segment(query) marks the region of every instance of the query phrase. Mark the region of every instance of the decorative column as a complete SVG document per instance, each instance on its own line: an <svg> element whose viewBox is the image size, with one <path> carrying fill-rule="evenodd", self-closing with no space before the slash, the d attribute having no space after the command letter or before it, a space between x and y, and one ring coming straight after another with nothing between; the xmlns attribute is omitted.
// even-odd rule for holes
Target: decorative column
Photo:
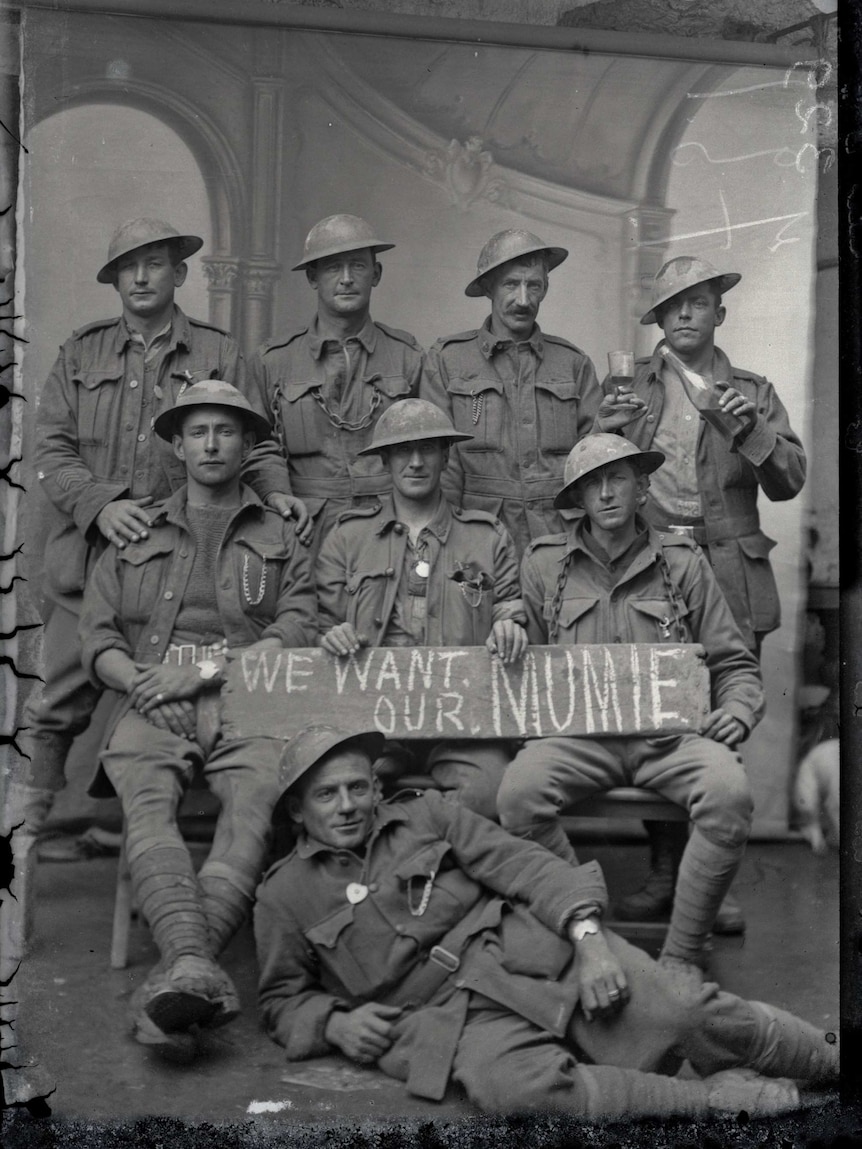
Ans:
<svg viewBox="0 0 862 1149"><path fill-rule="evenodd" d="M277 261L282 163L283 54L284 36L262 28L255 36L254 75L252 79L253 117L252 169L249 183L251 211L248 258L245 265L246 306L243 322L243 333L246 352L250 354L271 333L273 289L280 276L280 268Z"/></svg>
<svg viewBox="0 0 862 1149"><path fill-rule="evenodd" d="M210 321L216 326L232 332L238 332L240 328L242 307L238 290L240 278L240 260L236 258L212 257L202 257L203 272L209 286L210 312Z"/></svg>
<svg viewBox="0 0 862 1149"><path fill-rule="evenodd" d="M650 354L656 340L656 329L639 325L639 317L649 309L654 277L666 259L674 210L662 206L642 204L628 215L627 265L624 275L629 288L629 313L633 326L633 340L635 352L639 355Z"/></svg>
<svg viewBox="0 0 862 1149"><path fill-rule="evenodd" d="M272 302L274 285L280 280L280 268L274 261L264 262L250 261L245 270L244 280L245 286L245 308L243 322L245 354L250 356L270 335L272 324Z"/></svg>

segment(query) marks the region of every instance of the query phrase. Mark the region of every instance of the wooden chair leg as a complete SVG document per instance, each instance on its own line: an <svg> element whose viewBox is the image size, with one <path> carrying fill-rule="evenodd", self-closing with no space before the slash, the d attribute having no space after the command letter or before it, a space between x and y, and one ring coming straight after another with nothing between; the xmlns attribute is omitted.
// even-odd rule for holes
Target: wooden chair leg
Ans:
<svg viewBox="0 0 862 1149"><path fill-rule="evenodd" d="M125 969L128 963L129 934L133 909L133 897L130 871L127 858L124 825L123 830L123 839L119 858L114 908L110 957L110 964L112 969Z"/></svg>

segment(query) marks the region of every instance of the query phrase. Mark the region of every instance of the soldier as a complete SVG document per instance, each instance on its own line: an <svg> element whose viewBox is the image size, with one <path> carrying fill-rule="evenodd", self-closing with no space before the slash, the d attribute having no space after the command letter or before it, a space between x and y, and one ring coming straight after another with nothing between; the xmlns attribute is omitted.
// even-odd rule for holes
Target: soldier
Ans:
<svg viewBox="0 0 862 1149"><path fill-rule="evenodd" d="M127 854L136 900L160 950L160 961L131 999L132 1027L137 1040L173 1057L195 1053L195 1027L226 1024L240 1010L235 988L216 960L244 918L261 873L273 806L278 796L278 744L267 738L229 739L220 732L219 695L225 659L240 651L310 645L316 635L316 605L307 554L297 543L294 529L239 481L242 462L256 441L269 435L269 424L233 386L220 380L196 383L155 419L154 432L171 446L188 479L168 500L150 507L147 537L110 547L97 564L85 593L81 622L84 666L95 681L121 694L92 794L101 797L116 792L123 804ZM178 804L195 771L200 769L221 804L211 851L197 874L176 822Z"/></svg>
<svg viewBox="0 0 862 1149"><path fill-rule="evenodd" d="M461 1084L474 1104L489 1112L560 1112L595 1121L676 1114L702 1118L720 1111L764 1114L799 1105L793 1081L766 1081L760 1074L826 1084L838 1079L838 1051L823 1032L782 1010L721 992L715 982L690 995L646 954L601 926L607 894L597 862L575 867L433 792L404 802L381 802L371 766L382 739L315 725L292 739L282 759L283 804L302 831L295 851L269 871L257 893L255 932L260 971L259 996L267 1030L291 1061L341 1052L356 1063L375 1064L417 1096L439 1101L451 1079ZM674 1075L686 1057L703 1080Z"/></svg>
<svg viewBox="0 0 862 1149"><path fill-rule="evenodd" d="M591 428L601 395L593 364L581 350L560 337L544 334L535 320L548 289L548 275L569 256L565 247L551 247L529 231L514 229L495 234L484 246L478 259L477 274L464 291L467 296L489 298L492 313L481 328L438 340L429 354L428 384L421 394L448 412L457 430L472 437L452 450L443 488L453 505L485 510L499 517L511 532L520 555L532 538L562 529L564 522L553 506L566 455L574 443Z"/></svg>
<svg viewBox="0 0 862 1149"><path fill-rule="evenodd" d="M303 270L318 300L315 319L265 343L249 363L250 383L270 417L286 466L284 489L290 494L271 496L267 504L296 517L298 537L312 548L312 559L341 510L371 502L389 490L389 479L376 457L358 457L370 441L377 420L394 401L418 394L425 356L413 336L370 319L371 291L381 282L382 268L376 254L396 246L379 240L370 224L357 216L342 214L320 220L307 235L302 258L293 270ZM269 448L254 452L248 474L254 487L254 466L266 467L272 460Z"/></svg>
<svg viewBox="0 0 862 1149"><path fill-rule="evenodd" d="M393 486L391 493L376 503L344 512L323 544L317 564L318 597L321 620L320 645L336 656L346 657L364 646L485 646L507 663L522 657L526 649L525 615L518 585L518 563L511 537L499 521L485 512L452 507L443 495L439 483L453 443L470 439L468 434L456 431L444 413L426 400L408 399L392 405L378 420L372 442L360 455L378 454ZM432 746L425 765L441 789L456 792L460 801L488 817L496 817L496 789L512 753L507 743L445 741Z"/></svg>
<svg viewBox="0 0 862 1149"><path fill-rule="evenodd" d="M708 564L696 544L684 536L652 530L635 512L646 503L651 474L661 466L665 456L656 451L643 452L619 435L596 433L582 439L571 451L556 506L582 508L586 515L569 531L534 541L522 563L522 586L531 644L696 642L704 645L711 684L712 708L699 734L663 737L554 737L528 742L507 769L497 799L501 824L515 834L533 837L565 858L575 859L558 819L559 811L599 790L627 784L651 788L687 809L694 824L680 866L673 911L659 963L700 984L706 943L717 910L743 855L751 823L752 797L744 766L734 748L748 736L762 714L763 699L758 662L746 645Z"/></svg>
<svg viewBox="0 0 862 1149"><path fill-rule="evenodd" d="M653 480L642 513L653 526L689 536L701 546L747 644L758 658L764 637L780 625L780 604L769 555L774 543L761 529L757 503L759 489L772 501L790 500L800 492L805 478L807 459L773 385L764 377L731 365L725 353L715 345L715 329L723 324L727 313L721 297L741 280L737 272L721 272L704 259L682 255L665 263L654 279L652 305L639 321L644 325L659 324L664 335L651 357L637 360L633 384L602 402L596 425L602 431L619 431L643 450L660 449L668 460ZM665 915L670 909L677 866L685 844L686 827L678 823L648 823L653 867L644 887L614 909L619 918L645 920ZM661 355L666 345L689 370L718 387L718 409L742 426L732 438L699 414L687 396L680 375ZM740 908L728 898L721 911L722 932L740 932L745 928Z"/></svg>
<svg viewBox="0 0 862 1149"><path fill-rule="evenodd" d="M186 281L186 259L204 245L200 236L181 235L169 223L142 217L122 224L110 239L107 261L95 278L117 290L122 306L122 316L90 324L76 331L63 346L44 387L38 407L34 459L38 480L50 503L50 525L44 555L45 593L50 603L43 636L45 686L40 702L27 707L29 769L26 781L13 781L9 800L24 806L28 847L47 816L55 793L65 785L64 766L71 743L88 725L100 693L81 666L78 626L84 584L95 562L108 544L123 547L146 539L151 522L150 507L185 482L183 464L152 433L153 419L171 406L190 383L216 376L240 383L242 365L237 344L226 332L188 316L174 303L175 291Z"/></svg>

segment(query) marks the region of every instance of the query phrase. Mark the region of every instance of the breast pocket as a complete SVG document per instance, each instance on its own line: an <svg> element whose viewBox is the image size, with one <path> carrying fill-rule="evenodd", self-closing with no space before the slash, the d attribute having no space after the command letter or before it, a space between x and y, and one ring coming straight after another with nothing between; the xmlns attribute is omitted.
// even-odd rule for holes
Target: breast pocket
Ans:
<svg viewBox="0 0 862 1149"><path fill-rule="evenodd" d="M319 380L291 381L280 385L281 400L279 407L282 436L288 455L297 457L321 454L325 438L335 432L333 426L313 393L320 388Z"/></svg>
<svg viewBox="0 0 862 1149"><path fill-rule="evenodd" d="M599 641L598 634L598 597L594 596L563 598L556 609L552 598L546 598L543 611L547 626L549 637L553 629L555 610L557 615L557 640L559 644L580 643L591 643Z"/></svg>
<svg viewBox="0 0 862 1149"><path fill-rule="evenodd" d="M164 574L173 554L172 542L149 541L145 544L131 544L118 553L122 574L122 616L125 623L147 623L155 611L161 591Z"/></svg>
<svg viewBox="0 0 862 1149"><path fill-rule="evenodd" d="M240 588L242 610L247 614L267 623L276 616L279 592L283 579L284 564L292 557L282 541L269 543L247 538L237 538L238 584Z"/></svg>
<svg viewBox="0 0 862 1149"><path fill-rule="evenodd" d="M454 926L476 902L481 894L481 888L457 866L453 864L449 844L444 841L437 841L427 845L396 868L395 875L410 915L409 922L399 916L400 932L414 938L420 947L430 939L436 940L442 932Z"/></svg>
<svg viewBox="0 0 862 1149"><path fill-rule="evenodd" d="M504 400L502 383L496 379L466 375L450 379L447 389L452 403L452 418L457 431L475 436L472 440L461 443L461 449L469 452L482 451L502 451L504 430Z"/></svg>
<svg viewBox="0 0 862 1149"><path fill-rule="evenodd" d="M685 603L678 601L674 606L666 599L631 598L627 601L633 613L633 629L635 641L654 642L692 642L690 628L687 618L689 610Z"/></svg>
<svg viewBox="0 0 862 1149"><path fill-rule="evenodd" d="M352 904L345 904L320 922L304 931L304 936L316 954L320 962L348 992L352 997L362 997L367 993L370 983L365 969L351 951L349 927L353 925L355 908Z"/></svg>
<svg viewBox="0 0 862 1149"><path fill-rule="evenodd" d="M572 379L536 380L535 384L535 397L539 432L538 439L541 450L548 453L566 455L578 439L577 426L579 403L578 388Z"/></svg>
<svg viewBox="0 0 862 1149"><path fill-rule="evenodd" d="M74 379L78 386L78 410L77 429L79 449L84 462L97 478L115 478L109 471L111 445L119 430L116 426L115 407L120 401L122 377L117 371L101 371L83 371Z"/></svg>

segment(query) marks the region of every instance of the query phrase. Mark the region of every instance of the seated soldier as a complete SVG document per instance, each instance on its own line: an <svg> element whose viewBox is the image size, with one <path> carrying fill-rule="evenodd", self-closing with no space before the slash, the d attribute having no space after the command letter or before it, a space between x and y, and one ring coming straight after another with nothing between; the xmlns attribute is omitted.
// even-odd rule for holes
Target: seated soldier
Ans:
<svg viewBox="0 0 862 1149"><path fill-rule="evenodd" d="M450 1078L464 1086L471 1101L487 1111L553 1110L593 1119L679 1114L698 1118L717 1111L775 1112L799 1103L794 1081L768 1081L758 1074L825 1085L838 1079L838 1051L833 1039L790 1013L720 991L713 982L694 992L645 954L599 925L607 896L598 862L574 867L533 842L513 838L502 828L432 791L404 802L381 802L372 767L382 736L353 734L321 724L294 737L282 758L283 804L301 831L297 849L270 870L256 894L255 935L261 972L259 994L267 1031L292 1060L340 1053L407 1082L409 1093L439 1101ZM674 1077L684 1058L704 1080Z"/></svg>
<svg viewBox="0 0 862 1149"><path fill-rule="evenodd" d="M307 555L297 542L295 529L239 481L242 462L257 438L268 435L268 425L232 385L215 379L192 385L154 424L155 433L169 442L186 469L187 484L148 512L151 522L146 539L109 548L96 566L85 596L81 627L85 667L96 681L122 694L92 794L118 793L126 822L126 848L136 900L160 950L161 960L132 998L133 1028L138 1041L180 1058L195 1052L195 1026L222 1025L238 1013L239 1002L231 980L215 961L245 917L263 865L273 805L278 797L278 744L266 738L229 740L219 730L219 690L225 657L242 648L263 649L310 645L316 636L316 604ZM196 768L203 765L205 779L222 804L211 850L198 875L177 826L177 808Z"/></svg>
<svg viewBox="0 0 862 1149"><path fill-rule="evenodd" d="M518 564L511 536L496 518L486 512L453 508L442 494L440 480L447 463L450 444L470 436L456 431L449 419L434 403L408 398L392 405L378 420L371 444L358 455L379 453L392 482L392 493L374 505L346 510L323 544L317 564L318 597L321 620L320 646L343 658L366 646L486 646L506 663L519 659L528 647L518 581ZM496 817L496 792L511 754L508 743L446 741L433 745L425 765L440 788L458 793L458 799L489 818ZM398 749L389 745L390 764Z"/></svg>
<svg viewBox="0 0 862 1149"><path fill-rule="evenodd" d="M557 505L587 512L567 533L543 537L530 545L522 563L522 583L531 643L701 643L705 649L713 703L700 734L656 737L555 737L528 742L508 767L497 798L501 824L515 834L534 838L563 857L574 857L558 819L559 811L600 790L629 785L650 788L687 809L693 824L678 875L674 906L659 963L698 984L702 979L704 947L716 913L741 861L751 824L752 797L744 766L734 747L747 737L762 713L763 697L758 662L746 645L701 549L687 537L652 530L635 512L645 501L650 476L665 460L661 452L643 451L618 435L599 433L584 437L570 452Z"/></svg>

